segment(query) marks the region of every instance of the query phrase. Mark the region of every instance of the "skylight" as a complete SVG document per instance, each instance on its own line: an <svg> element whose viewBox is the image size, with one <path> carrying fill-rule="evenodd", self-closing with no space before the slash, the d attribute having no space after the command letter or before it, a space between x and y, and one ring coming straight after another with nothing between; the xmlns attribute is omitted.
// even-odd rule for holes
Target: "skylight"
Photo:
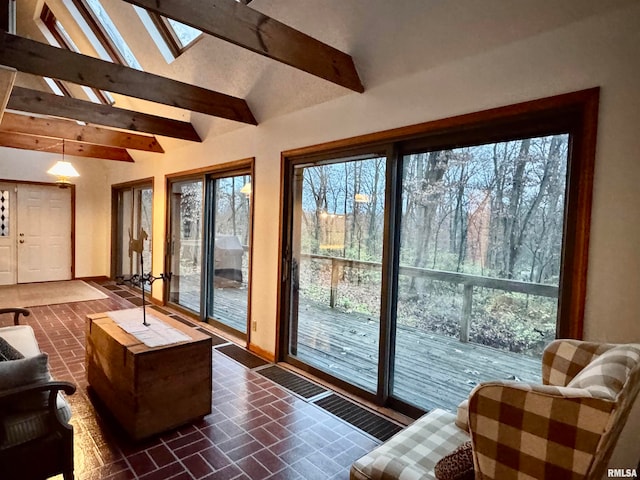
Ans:
<svg viewBox="0 0 640 480"><path fill-rule="evenodd" d="M165 59L168 63L182 54L185 50L190 45L204 33L200 30L170 18L166 18L156 13L148 11L136 6L134 6L143 23ZM239 3L246 5L252 0L235 0ZM167 54L170 53L171 57Z"/></svg>
<svg viewBox="0 0 640 480"><path fill-rule="evenodd" d="M76 53L80 53L79 49L60 21L55 16L46 3L44 4L41 13L40 17L49 34L48 35L44 32L47 39L51 44L61 48L65 48ZM109 92L84 86L80 86L92 102L112 105L115 101ZM58 95L73 97L70 91L62 81L45 77L44 79L54 93Z"/></svg>
<svg viewBox="0 0 640 480"><path fill-rule="evenodd" d="M202 31L171 19L167 19L171 27L175 33L181 48L185 48L199 36L202 34Z"/></svg>
<svg viewBox="0 0 640 480"><path fill-rule="evenodd" d="M92 22L91 26L95 33L101 35L106 36L110 43L112 60L122 63L139 70L143 70L136 58L102 5L99 0L73 0L76 5L84 16L89 15L88 21Z"/></svg>

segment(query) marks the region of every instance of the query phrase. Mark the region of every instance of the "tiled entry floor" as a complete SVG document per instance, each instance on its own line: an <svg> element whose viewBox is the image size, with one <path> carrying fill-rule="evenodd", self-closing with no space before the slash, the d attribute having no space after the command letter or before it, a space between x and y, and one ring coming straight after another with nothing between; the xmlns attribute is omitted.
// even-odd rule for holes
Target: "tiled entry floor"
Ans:
<svg viewBox="0 0 640 480"><path fill-rule="evenodd" d="M347 479L350 464L379 443L323 410L284 390L263 376L249 370L220 352L213 350L213 412L201 421L139 444L132 444L102 409L94 407L95 399L88 393L85 371L85 318L86 314L132 307L125 299L105 290L111 298L103 300L31 308L32 315L22 321L33 326L42 351L48 353L52 373L55 378L74 382L79 389L69 398L73 411L72 423L75 429L75 479L143 479L147 480L238 479ZM8 325L12 318L3 315L2 325Z"/></svg>

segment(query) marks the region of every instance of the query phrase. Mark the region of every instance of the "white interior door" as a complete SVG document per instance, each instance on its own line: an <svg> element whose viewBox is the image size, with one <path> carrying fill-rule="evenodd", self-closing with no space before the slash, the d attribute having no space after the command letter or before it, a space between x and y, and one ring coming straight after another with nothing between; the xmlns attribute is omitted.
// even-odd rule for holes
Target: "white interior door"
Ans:
<svg viewBox="0 0 640 480"><path fill-rule="evenodd" d="M62 280L67 280L71 278L71 191L53 186L19 184L17 190L17 226L18 240L17 247L18 271L17 278L19 283L25 283Z"/></svg>
<svg viewBox="0 0 640 480"><path fill-rule="evenodd" d="M8 285L15 284L17 280L16 236L16 184L0 183L0 285Z"/></svg>

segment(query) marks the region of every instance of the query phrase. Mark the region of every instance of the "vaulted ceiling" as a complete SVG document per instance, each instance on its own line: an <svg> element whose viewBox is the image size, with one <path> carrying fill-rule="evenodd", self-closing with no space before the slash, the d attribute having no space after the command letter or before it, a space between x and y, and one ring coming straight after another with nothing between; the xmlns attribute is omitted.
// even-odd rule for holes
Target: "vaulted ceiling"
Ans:
<svg viewBox="0 0 640 480"><path fill-rule="evenodd" d="M132 162L137 149L161 154L177 142L198 141L239 128L253 128L272 118L342 96L364 94L393 79L432 68L571 23L636 0L586 0L507 2L499 0L445 2L438 0L257 0L240 2L232 0L100 0L145 71L141 71L99 59L74 11L71 0L18 0L17 5L17 36L0 31L0 64L18 70L14 84L11 70L0 70L0 85L8 103L0 128L0 146L51 151L65 150L71 154ZM204 35L168 64L134 10L133 4L204 31ZM40 15L45 2L82 53L76 53L49 45ZM112 93L114 105L91 103L80 84ZM43 76L65 81L73 97L55 95L43 80Z"/></svg>

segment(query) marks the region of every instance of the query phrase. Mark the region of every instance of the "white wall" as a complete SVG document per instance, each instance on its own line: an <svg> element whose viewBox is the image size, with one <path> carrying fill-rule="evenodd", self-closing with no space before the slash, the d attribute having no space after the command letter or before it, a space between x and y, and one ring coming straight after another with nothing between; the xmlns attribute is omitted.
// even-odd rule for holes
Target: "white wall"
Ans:
<svg viewBox="0 0 640 480"><path fill-rule="evenodd" d="M253 186L255 206L252 315L258 330L251 334L251 343L263 350L274 353L276 334L276 308L279 229L280 153L286 150L514 103L597 86L602 87L594 190L585 327L585 339L615 342L640 341L640 209L640 134L640 89L637 82L640 77L640 2L623 9L583 21L502 47L375 87L362 94L350 94L332 101L284 116L267 120L257 127L244 127L227 134L206 139L203 144L183 144L163 156L133 153L138 162L133 166L111 163L106 186L100 177L82 177L82 182L96 180L91 187L78 184L78 230L93 233L93 244L85 244L86 237L79 238L78 275L108 275L109 185L155 175L154 228L154 272L162 271L164 223L164 174L251 157L256 157L256 172ZM640 453L632 437L640 427L640 416L636 410L625 432L612 466L629 468L635 466ZM19 166L20 175L31 178L31 168ZM6 158L4 150L0 155L1 173Z"/></svg>

